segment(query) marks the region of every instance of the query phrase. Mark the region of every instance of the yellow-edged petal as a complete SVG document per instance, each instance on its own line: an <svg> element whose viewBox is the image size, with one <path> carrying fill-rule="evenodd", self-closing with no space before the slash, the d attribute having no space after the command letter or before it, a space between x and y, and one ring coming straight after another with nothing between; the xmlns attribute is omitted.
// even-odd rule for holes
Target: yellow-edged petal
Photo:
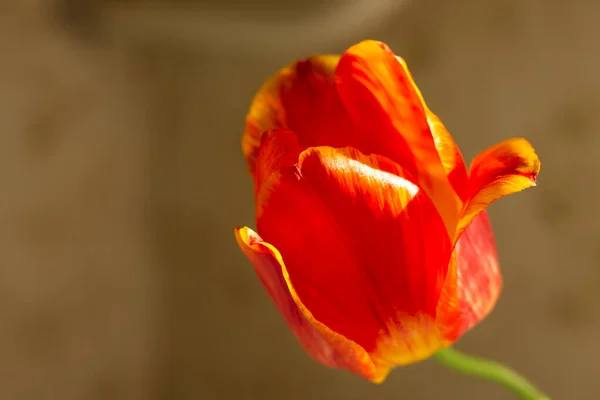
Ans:
<svg viewBox="0 0 600 400"><path fill-rule="evenodd" d="M399 164L415 177L419 185L427 192L439 211L449 232L454 232L461 207L460 201L449 181L434 141L421 96L405 67L384 43L373 41L364 41L349 48L341 58L336 70L337 86L341 98L356 127L366 136L370 136L374 142L382 144L376 152L393 160Z"/></svg>
<svg viewBox="0 0 600 400"><path fill-rule="evenodd" d="M317 55L295 62L281 70L264 83L252 101L246 120L246 126L242 139L242 149L247 161L250 172L254 174L254 167L262 134L267 131L280 128L292 129L298 136L299 142L307 146L322 145L336 145L350 129L350 121L338 97L335 86L334 72L340 57L336 55Z"/></svg>
<svg viewBox="0 0 600 400"><path fill-rule="evenodd" d="M520 138L513 138L505 141L491 147L479 154L474 160L471 166L469 184L469 198L463 210L459 224L456 239L463 232L475 216L485 209L491 203L501 197L518 192L535 185L537 175L540 169L540 161L532 146L527 140Z"/></svg>
<svg viewBox="0 0 600 400"><path fill-rule="evenodd" d="M280 253L274 246L263 241L258 234L246 227L235 229L236 236L239 246L252 263L258 276L288 325L292 330L303 347L314 359L328 366L338 368L345 368L376 383L383 381L389 372L390 366L375 365L367 352L360 346L341 335L333 331L317 320L301 301L295 290Z"/></svg>
<svg viewBox="0 0 600 400"><path fill-rule="evenodd" d="M428 107L419 89L415 83L411 73L404 59L397 56L397 59L404 69L415 91L419 97L426 114L427 121L433 138L435 147L437 151L447 176L456 194L462 201L466 200L467 195L468 173L464 159L458 147L450 134L441 121Z"/></svg>

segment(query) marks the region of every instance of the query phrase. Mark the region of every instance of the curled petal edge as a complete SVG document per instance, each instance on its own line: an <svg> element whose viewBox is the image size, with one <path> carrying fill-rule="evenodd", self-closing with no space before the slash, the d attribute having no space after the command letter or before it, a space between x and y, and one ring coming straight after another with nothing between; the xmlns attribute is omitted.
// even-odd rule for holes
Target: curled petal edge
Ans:
<svg viewBox="0 0 600 400"><path fill-rule="evenodd" d="M474 218L496 200L507 195L519 192L536 185L536 180L541 164L538 157L530 143L526 140L521 138L512 138L497 144L481 152L473 161L471 166L469 186L470 196L463 209L455 238L455 243Z"/></svg>
<svg viewBox="0 0 600 400"><path fill-rule="evenodd" d="M454 250L452 259L438 308L445 335L450 340L454 340L488 315L497 300L502 284L497 265L497 257L495 253L491 255L493 259L486 262L496 263L488 266L490 274L496 274L495 281L489 283L487 302L479 304L470 304L471 318L466 320L462 314L465 305L460 303L470 300L463 298L467 291L458 288L459 270L456 259L457 245L463 234L475 220L493 202L501 197L521 191L536 185L536 180L541 164L538 157L530 143L526 140L521 138L513 138L495 145L483 151L474 160L470 168L469 197L462 211L457 230L453 242ZM489 225L489 220L485 216L479 219L480 223ZM491 231L491 227L486 228Z"/></svg>
<svg viewBox="0 0 600 400"><path fill-rule="evenodd" d="M235 233L239 246L254 265L257 273L281 312L300 342L310 355L318 361L330 367L344 368L375 383L382 383L392 369L388 366L376 365L369 354L359 345L343 336L333 331L316 319L310 311L303 304L293 286L280 253L275 247L268 243L262 241L256 233L247 227L235 228ZM255 264L268 262L280 268L280 272L285 284L285 288L300 315L309 326L300 326L282 310L282 306L275 297L271 288L265 283L264 271L261 272L261 265Z"/></svg>

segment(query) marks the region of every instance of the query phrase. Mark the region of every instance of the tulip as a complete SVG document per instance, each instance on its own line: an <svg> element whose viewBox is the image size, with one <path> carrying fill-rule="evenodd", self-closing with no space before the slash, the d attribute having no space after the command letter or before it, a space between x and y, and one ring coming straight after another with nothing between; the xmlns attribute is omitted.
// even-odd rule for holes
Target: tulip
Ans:
<svg viewBox="0 0 600 400"><path fill-rule="evenodd" d="M439 118L429 110L403 59L394 55L384 43L366 40L351 47L341 56L314 56L286 67L263 85L250 106L242 146L254 184L257 233L247 227L236 228L236 238L269 295L304 349L316 360L328 366L346 369L373 382L382 382L392 368L422 360L451 345L491 311L500 293L501 281L495 243L486 207L499 197L533 186L541 164L529 142L521 138L509 139L478 154L468 170L458 148Z"/></svg>

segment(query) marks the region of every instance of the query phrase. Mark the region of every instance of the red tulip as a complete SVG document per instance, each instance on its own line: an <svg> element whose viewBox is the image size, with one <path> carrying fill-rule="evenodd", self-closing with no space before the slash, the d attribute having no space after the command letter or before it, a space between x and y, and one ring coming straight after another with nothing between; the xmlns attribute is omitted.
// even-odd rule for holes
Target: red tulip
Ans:
<svg viewBox="0 0 600 400"><path fill-rule="evenodd" d="M450 345L491 311L502 287L492 229L485 208L502 196L533 186L541 165L531 145L525 139L510 139L480 153L468 171L457 146L439 119L428 109L403 60L393 54L385 44L367 40L349 48L342 56L315 56L288 66L265 83L251 104L242 145L255 186L257 233L246 227L235 229L238 241L285 320L309 355L325 365L347 369L376 383L384 380L391 368L425 359L440 349Z"/></svg>

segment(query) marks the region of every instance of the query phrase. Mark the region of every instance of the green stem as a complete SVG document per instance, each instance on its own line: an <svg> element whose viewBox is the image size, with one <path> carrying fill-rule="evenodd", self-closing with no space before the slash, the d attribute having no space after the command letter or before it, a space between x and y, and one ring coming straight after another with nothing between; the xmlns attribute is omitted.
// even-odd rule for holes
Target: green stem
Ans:
<svg viewBox="0 0 600 400"><path fill-rule="evenodd" d="M527 400L551 400L547 396L542 393L523 377L510 368L498 363L467 355L452 348L448 348L438 351L434 356L439 363L449 368L464 374L486 379L502 385L511 390L522 399Z"/></svg>

